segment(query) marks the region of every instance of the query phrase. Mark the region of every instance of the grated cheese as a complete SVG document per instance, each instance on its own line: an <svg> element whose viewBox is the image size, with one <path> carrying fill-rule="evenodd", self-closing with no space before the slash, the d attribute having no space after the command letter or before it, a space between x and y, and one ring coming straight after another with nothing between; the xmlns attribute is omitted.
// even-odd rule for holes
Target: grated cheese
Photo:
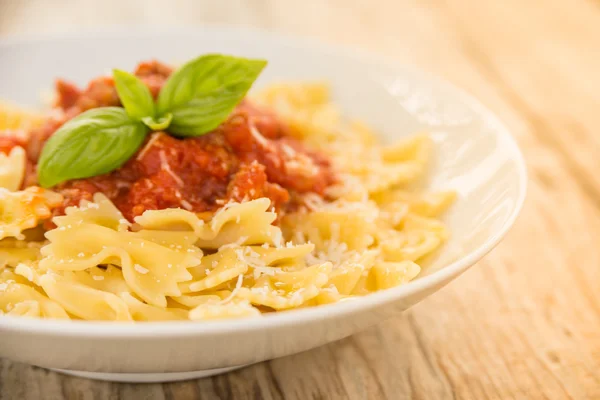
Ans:
<svg viewBox="0 0 600 400"><path fill-rule="evenodd" d="M327 287L325 287L321 289L322 291L334 294L339 294L339 291L335 285L332 284Z"/></svg>
<svg viewBox="0 0 600 400"><path fill-rule="evenodd" d="M191 211L193 208L191 204L187 201L185 199L181 199L180 202L181 204L186 210Z"/></svg>
<svg viewBox="0 0 600 400"><path fill-rule="evenodd" d="M290 298L290 301L294 304L301 304L303 301L304 300L302 294L306 289L304 288L300 288L292 294Z"/></svg>
<svg viewBox="0 0 600 400"><path fill-rule="evenodd" d="M166 157L164 150L159 151L159 155L161 163L161 169L168 173L175 180L179 186L183 186L184 184L183 180L173 172L170 166L167 162Z"/></svg>
<svg viewBox="0 0 600 400"><path fill-rule="evenodd" d="M252 119L249 119L248 123L249 127L249 130L252 135L257 142L266 149L272 150L273 148L272 144L264 137L256 127L254 124Z"/></svg>
<svg viewBox="0 0 600 400"><path fill-rule="evenodd" d="M274 247L280 248L282 247L283 239L282 231L278 230L275 232L277 233L273 239L272 236L271 231L268 231L268 236L272 238L273 244L276 246Z"/></svg>
<svg viewBox="0 0 600 400"><path fill-rule="evenodd" d="M293 148L288 145L284 143L284 144L281 145L281 148L283 152L288 158L292 159L292 158L296 157L297 153L296 152Z"/></svg>
<svg viewBox="0 0 600 400"><path fill-rule="evenodd" d="M254 267L253 273L253 277L256 281L257 280L263 275L274 276L279 273L281 273L284 271L280 268L278 267L260 266L262 267L256 266L258 267Z"/></svg>
<svg viewBox="0 0 600 400"><path fill-rule="evenodd" d="M312 159L299 153L295 159L289 160L284 161L286 168L289 173L306 177L311 177L316 175L319 173L319 169L314 163Z"/></svg>
<svg viewBox="0 0 600 400"><path fill-rule="evenodd" d="M234 289L225 299L221 300L218 304L224 304L228 302L232 299L233 299L236 293L237 292L241 289L243 281L243 274L240 274L238 277L235 288Z"/></svg>
<svg viewBox="0 0 600 400"><path fill-rule="evenodd" d="M322 197L315 193L306 193L302 198L302 200L304 204L309 210L314 211L321 209L324 205L324 202Z"/></svg>
<svg viewBox="0 0 600 400"><path fill-rule="evenodd" d="M253 267L261 266L265 265L260 258L259 254L253 251L248 247L244 248L246 249L239 248L235 250L236 255L239 261L243 262Z"/></svg>
<svg viewBox="0 0 600 400"><path fill-rule="evenodd" d="M26 277L25 278L31 282L35 281L34 280L34 277L33 270L23 264L20 264L17 268L16 272L20 272L22 276ZM24 268L18 268L22 266L24 266Z"/></svg>
<svg viewBox="0 0 600 400"><path fill-rule="evenodd" d="M155 141L160 137L160 133L154 133L150 139L144 147L138 154L136 158L137 161L141 160L149 149L153 146Z"/></svg>
<svg viewBox="0 0 600 400"><path fill-rule="evenodd" d="M150 271L149 270L145 268L138 264L134 264L134 268L138 273L142 274L146 274Z"/></svg>

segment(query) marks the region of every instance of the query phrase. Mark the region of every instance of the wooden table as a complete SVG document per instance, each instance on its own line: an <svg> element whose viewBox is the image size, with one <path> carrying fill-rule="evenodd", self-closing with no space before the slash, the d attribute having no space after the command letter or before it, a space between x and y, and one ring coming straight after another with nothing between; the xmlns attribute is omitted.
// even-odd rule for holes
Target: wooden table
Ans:
<svg viewBox="0 0 600 400"><path fill-rule="evenodd" d="M280 32L318 37L324 41L361 47L434 72L466 88L490 107L509 125L526 155L530 176L529 194L521 217L505 241L479 264L441 291L402 315L350 338L301 354L264 363L210 379L169 384L134 385L105 383L73 378L7 361L0 361L0 399L307 399L311 398L390 399L418 398L503 399L516 398L585 399L600 398L600 121L600 3L596 0L445 0L381 0L375 1L331 0L173 1L119 0L87 1L0 0L0 35L62 31L115 23L197 24L211 22L258 26Z"/></svg>

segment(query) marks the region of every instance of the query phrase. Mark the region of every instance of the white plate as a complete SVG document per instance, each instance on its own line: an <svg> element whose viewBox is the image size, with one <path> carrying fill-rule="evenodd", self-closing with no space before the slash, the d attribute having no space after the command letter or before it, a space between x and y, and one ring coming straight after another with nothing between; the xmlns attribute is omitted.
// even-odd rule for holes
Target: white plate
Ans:
<svg viewBox="0 0 600 400"><path fill-rule="evenodd" d="M452 233L452 239L421 276L411 283L348 302L269 315L262 318L201 323L191 322L137 323L68 322L0 317L0 357L99 379L138 381L158 381L182 379L222 372L226 369L301 352L350 335L409 307L438 290L480 259L498 243L514 222L525 197L526 173L522 156L508 131L493 115L470 97L447 84L424 74L401 66L390 66L375 57L263 32L211 27L200 30L170 30L165 32L132 30L34 39L0 40L0 96L25 104L37 104L41 90L50 89L55 77L65 77L82 84L89 79L114 67L132 68L137 61L152 58L174 62L183 61L206 52L220 52L269 59L269 64L259 82L287 79L327 80L331 82L336 100L348 115L364 119L381 131L384 140L409 135L419 131L431 132L435 141L435 160L429 184L432 188L451 188L459 191L459 199L445 218Z"/></svg>

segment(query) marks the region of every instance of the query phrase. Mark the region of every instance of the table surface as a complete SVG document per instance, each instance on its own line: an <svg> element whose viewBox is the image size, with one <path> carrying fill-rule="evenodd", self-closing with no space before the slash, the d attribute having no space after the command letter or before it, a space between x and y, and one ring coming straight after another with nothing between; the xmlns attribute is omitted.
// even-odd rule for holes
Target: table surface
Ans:
<svg viewBox="0 0 600 400"><path fill-rule="evenodd" d="M524 398L600 398L600 252L596 250L600 237L600 3L596 0L445 0L363 0L293 0L137 1L0 0L0 37L13 34L54 32L126 22L189 25L206 22L256 26L280 32L316 37L326 42L357 46L436 73L473 93L508 124L525 154L530 176L528 199L518 222L503 243L481 262L439 292L403 314L366 331L327 346L208 379L178 383L140 385L97 382L65 376L4 360L0 361L0 399L194 399L423 398L497 399Z"/></svg>

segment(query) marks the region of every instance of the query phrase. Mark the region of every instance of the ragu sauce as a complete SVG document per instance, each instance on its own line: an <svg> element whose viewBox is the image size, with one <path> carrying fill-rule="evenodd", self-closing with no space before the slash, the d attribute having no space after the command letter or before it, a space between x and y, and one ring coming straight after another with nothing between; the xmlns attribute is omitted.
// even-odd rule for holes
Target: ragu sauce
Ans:
<svg viewBox="0 0 600 400"><path fill-rule="evenodd" d="M54 210L55 215L63 214L65 207L76 205L83 199L91 200L94 193L101 192L111 199L127 219L131 220L146 210L181 208L200 213L217 209L230 201L242 201L265 197L270 198L276 210L283 212L292 207L291 194L312 192L321 195L335 179L330 163L322 154L306 149L303 144L289 135L288 128L271 113L257 108L245 99L227 120L212 132L198 137L179 139L162 132L155 132L149 135L138 151L124 166L108 174L65 182L52 189L64 195L63 205ZM65 121L91 108L120 105L112 78L103 77L92 80L84 91L62 80L57 81L58 105L65 113L59 118L50 119L41 127L33 130L28 137L0 137L0 151L7 152L16 145L24 147L28 155L27 171L23 186L37 184L35 166L44 143ZM155 98L171 72L171 68L155 61L140 63L134 73L148 86Z"/></svg>

